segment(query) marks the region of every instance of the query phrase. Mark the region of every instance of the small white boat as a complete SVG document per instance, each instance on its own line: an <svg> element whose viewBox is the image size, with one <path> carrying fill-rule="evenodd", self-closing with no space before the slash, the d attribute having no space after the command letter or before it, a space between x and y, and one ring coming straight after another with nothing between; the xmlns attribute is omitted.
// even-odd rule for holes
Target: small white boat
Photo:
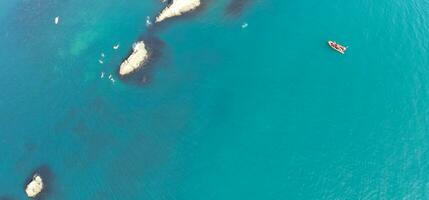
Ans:
<svg viewBox="0 0 429 200"><path fill-rule="evenodd" d="M56 25L57 24L59 23L59 16L55 17L54 21Z"/></svg>
<svg viewBox="0 0 429 200"><path fill-rule="evenodd" d="M347 47L341 45L333 41L328 41L328 45L333 49L337 51L342 54L344 54L347 49Z"/></svg>
<svg viewBox="0 0 429 200"><path fill-rule="evenodd" d="M114 48L112 49L116 49L114 50L119 49L120 45L118 44L112 47Z"/></svg>
<svg viewBox="0 0 429 200"><path fill-rule="evenodd" d="M101 64L105 63L101 60L99 60L97 61Z"/></svg>
<svg viewBox="0 0 429 200"><path fill-rule="evenodd" d="M152 25L151 20L150 22L150 18L151 17L147 16L146 21L146 25L148 26Z"/></svg>

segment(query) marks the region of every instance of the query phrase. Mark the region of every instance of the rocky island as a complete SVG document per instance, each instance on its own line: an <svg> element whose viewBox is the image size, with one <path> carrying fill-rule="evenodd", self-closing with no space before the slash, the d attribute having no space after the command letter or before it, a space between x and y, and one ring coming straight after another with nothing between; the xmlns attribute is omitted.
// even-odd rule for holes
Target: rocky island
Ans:
<svg viewBox="0 0 429 200"><path fill-rule="evenodd" d="M143 41L139 41L133 45L133 51L129 57L120 65L119 74L122 76L129 74L143 65L149 56L148 57L148 52L145 45Z"/></svg>
<svg viewBox="0 0 429 200"><path fill-rule="evenodd" d="M163 10L161 12L156 18L156 22L160 22L168 18L169 18L182 15L182 14L193 10L197 8L201 4L200 0L172 0L172 2Z"/></svg>
<svg viewBox="0 0 429 200"><path fill-rule="evenodd" d="M27 186L25 190L26 193L28 197L33 198L37 196L43 189L44 186L42 178L37 174L35 174L32 179L30 183Z"/></svg>

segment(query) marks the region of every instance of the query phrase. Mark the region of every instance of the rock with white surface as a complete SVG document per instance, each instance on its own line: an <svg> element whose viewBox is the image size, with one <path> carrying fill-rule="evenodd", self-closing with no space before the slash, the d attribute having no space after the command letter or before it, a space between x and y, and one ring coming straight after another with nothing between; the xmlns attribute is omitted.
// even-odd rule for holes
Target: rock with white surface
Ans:
<svg viewBox="0 0 429 200"><path fill-rule="evenodd" d="M148 58L149 57L148 52L145 45L143 41L142 41L135 43L133 46L133 51L129 57L120 65L119 74L122 76L126 75L132 72L142 66Z"/></svg>
<svg viewBox="0 0 429 200"><path fill-rule="evenodd" d="M199 0L173 0L165 9L161 11L161 12L156 18L156 22L160 22L168 18L179 16L187 12L191 11L195 9L201 5L201 1Z"/></svg>
<svg viewBox="0 0 429 200"><path fill-rule="evenodd" d="M37 174L35 174L32 179L30 183L27 186L25 190L26 193L28 197L34 198L35 197L42 191L44 186L42 178Z"/></svg>

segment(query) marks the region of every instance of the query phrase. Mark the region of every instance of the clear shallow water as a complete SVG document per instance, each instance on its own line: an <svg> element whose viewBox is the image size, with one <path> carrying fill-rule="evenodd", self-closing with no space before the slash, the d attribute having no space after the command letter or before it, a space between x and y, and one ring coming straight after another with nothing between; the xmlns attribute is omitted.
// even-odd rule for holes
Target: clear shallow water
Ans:
<svg viewBox="0 0 429 200"><path fill-rule="evenodd" d="M157 1L82 1L61 1L44 0L22 1L7 0L0 3L0 85L1 89L0 104L0 197L24 200L23 185L34 169L47 165L52 172L51 187L45 199L323 199L427 199L428 169L428 77L428 4L424 1L316 1L312 2L284 1L257 1L247 7L240 17L224 17L224 9L229 1L211 1L205 10L187 18L172 21L153 33L145 26L146 16L156 14L163 6ZM151 34L164 42L161 58L148 69L149 84L143 85L120 81L116 76L117 67L136 38ZM329 49L325 42L332 39L350 46L348 53L343 57ZM106 79L99 79L101 71L113 74L118 81L113 85ZM106 54L104 66L98 63L101 51ZM57 14L62 18L56 27L52 21ZM111 49L116 42L122 44L118 52ZM243 22L250 23L246 29L240 29Z"/></svg>

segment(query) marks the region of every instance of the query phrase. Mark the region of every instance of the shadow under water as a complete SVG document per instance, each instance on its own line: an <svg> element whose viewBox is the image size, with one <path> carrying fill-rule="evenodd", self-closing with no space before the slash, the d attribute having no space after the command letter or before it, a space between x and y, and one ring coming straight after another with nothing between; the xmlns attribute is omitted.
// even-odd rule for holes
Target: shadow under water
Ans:
<svg viewBox="0 0 429 200"><path fill-rule="evenodd" d="M0 196L0 200L13 200L13 198L6 196Z"/></svg>

